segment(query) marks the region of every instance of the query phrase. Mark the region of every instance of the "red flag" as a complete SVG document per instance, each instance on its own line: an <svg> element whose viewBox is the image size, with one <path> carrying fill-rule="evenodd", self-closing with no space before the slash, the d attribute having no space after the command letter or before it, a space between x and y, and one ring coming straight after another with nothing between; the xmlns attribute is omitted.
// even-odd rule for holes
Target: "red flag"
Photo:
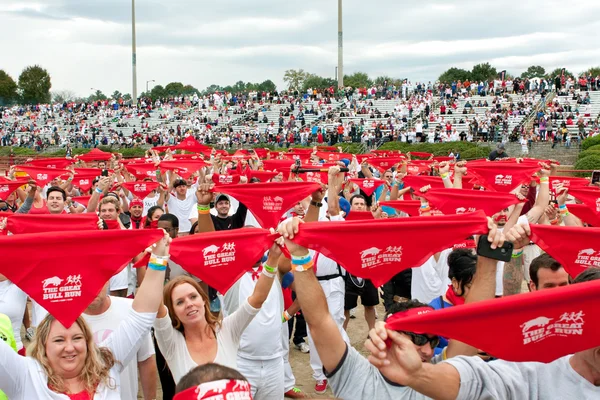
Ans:
<svg viewBox="0 0 600 400"><path fill-rule="evenodd" d="M442 178L438 176L406 176L403 180L405 187L409 186L410 187L415 190L416 194L420 196L422 193L419 192L420 188L430 185L432 189L437 188L444 188L444 184Z"/></svg>
<svg viewBox="0 0 600 400"><path fill-rule="evenodd" d="M0 199L4 200L20 187L28 183L28 179L19 179L12 181L8 180L0 182Z"/></svg>
<svg viewBox="0 0 600 400"><path fill-rule="evenodd" d="M74 160L63 158L45 158L41 159L35 159L27 163L33 166L39 167L50 168L60 169L64 169L72 164Z"/></svg>
<svg viewBox="0 0 600 400"><path fill-rule="evenodd" d="M257 178L262 182L266 182L268 181L277 175L278 175L278 172L268 171L264 171L248 170L246 175L249 181L253 178Z"/></svg>
<svg viewBox="0 0 600 400"><path fill-rule="evenodd" d="M516 362L539 362L548 363L560 357L595 347L600 345L600 310L598 306L598 294L600 290L600 281L592 281L553 289L527 293L452 307L433 311L429 308L412 309L407 313L396 313L386 321L387 329L439 335L460 341L482 350L493 356L504 360Z"/></svg>
<svg viewBox="0 0 600 400"><path fill-rule="evenodd" d="M7 217L7 230L15 234L27 234L49 232L75 231L94 230L98 230L98 217L95 213L75 214L37 214L33 215L27 214L14 214L2 214L2 217Z"/></svg>
<svg viewBox="0 0 600 400"><path fill-rule="evenodd" d="M151 192L155 190L159 187L159 182L138 181L133 182L125 182L120 185L128 190L138 198L143 199L147 197Z"/></svg>
<svg viewBox="0 0 600 400"><path fill-rule="evenodd" d="M584 204L568 204L568 211L584 222L595 227L600 227L600 213L598 213L593 210L588 206Z"/></svg>
<svg viewBox="0 0 600 400"><path fill-rule="evenodd" d="M398 157L374 157L366 159L369 164L378 169L379 171L384 172L392 167L397 164L401 163L406 159Z"/></svg>
<svg viewBox="0 0 600 400"><path fill-rule="evenodd" d="M399 210L411 216L419 216L420 214L419 210L421 206L421 200L394 200L392 201L383 201L379 202L380 206L385 206Z"/></svg>
<svg viewBox="0 0 600 400"><path fill-rule="evenodd" d="M102 150L95 148L86 154L75 156L79 159L86 162L97 161L106 161L111 159L113 155L112 154L112 153L102 151Z"/></svg>
<svg viewBox="0 0 600 400"><path fill-rule="evenodd" d="M362 179L354 178L349 180L358 186L367 196L371 196L376 189L380 186L386 183L384 180L378 179Z"/></svg>
<svg viewBox="0 0 600 400"><path fill-rule="evenodd" d="M87 192L92 188L94 179L99 175L93 174L86 174L88 175L80 174L76 174L73 179L72 184L80 189L84 192Z"/></svg>
<svg viewBox="0 0 600 400"><path fill-rule="evenodd" d="M37 185L43 187L51 181L56 178L64 174L68 174L71 172L63 169L49 168L36 167L24 166L18 166L17 170L27 173L31 178L36 181Z"/></svg>
<svg viewBox="0 0 600 400"><path fill-rule="evenodd" d="M489 162L485 164L472 165L468 163L468 171L478 176L481 184L489 190L501 192L509 192L523 183L528 182L532 179L532 175L540 169L539 165L528 163L503 163Z"/></svg>
<svg viewBox="0 0 600 400"><path fill-rule="evenodd" d="M511 205L519 202L519 200L514 194L447 188L440 189L432 189L423 194L422 197L426 198L430 204L441 211L446 215L455 214L462 214L468 212L473 212L479 210L483 210L486 215L490 216L506 208Z"/></svg>
<svg viewBox="0 0 600 400"><path fill-rule="evenodd" d="M273 239L268 230L257 228L249 228L224 231L219 231L181 237L174 240L170 247L171 259L191 274L198 277L203 281L223 294L247 271L251 269L261 258L266 250L272 246Z"/></svg>
<svg viewBox="0 0 600 400"><path fill-rule="evenodd" d="M160 167L166 169L175 171L179 175L185 179L187 179L194 173L205 166L206 166L206 162L199 160L178 160L174 161L163 161L160 163Z"/></svg>
<svg viewBox="0 0 600 400"><path fill-rule="evenodd" d="M569 189L569 194L581 201L586 205L593 211L600 214L600 190L592 188L580 188L578 187Z"/></svg>
<svg viewBox="0 0 600 400"><path fill-rule="evenodd" d="M531 240L546 252L556 259L573 278L589 267L596 267L600 268L600 228L563 226L531 225Z"/></svg>
<svg viewBox="0 0 600 400"><path fill-rule="evenodd" d="M372 280L375 286L380 286L387 282L396 274L406 269L420 266L434 253L448 248L470 236L487 232L487 220L482 211L458 216L436 216L377 220L368 222L360 221L322 223L313 222L302 224L294 241L301 245L315 250L336 261L353 275Z"/></svg>
<svg viewBox="0 0 600 400"><path fill-rule="evenodd" d="M118 230L114 231L87 231L65 232L58 234L54 232L0 237L0 245L4 262L0 263L0 273L3 274L43 307L66 327L70 327L93 300L110 277L116 274L134 257L147 247L161 238L164 234L159 230L137 230L131 231Z"/></svg>
<svg viewBox="0 0 600 400"><path fill-rule="evenodd" d="M266 228L277 227L281 216L298 202L306 198L321 187L318 183L300 182L269 182L267 183L261 183L233 185L225 185L216 187L214 191L226 193L232 196L247 207L250 210L262 227Z"/></svg>
<svg viewBox="0 0 600 400"><path fill-rule="evenodd" d="M374 220L373 214L369 211L350 211L345 217L345 220L348 221L371 220Z"/></svg>
<svg viewBox="0 0 600 400"><path fill-rule="evenodd" d="M238 184L240 181L240 175L230 175L216 174L212 174L212 179L215 184L222 185L229 185Z"/></svg>

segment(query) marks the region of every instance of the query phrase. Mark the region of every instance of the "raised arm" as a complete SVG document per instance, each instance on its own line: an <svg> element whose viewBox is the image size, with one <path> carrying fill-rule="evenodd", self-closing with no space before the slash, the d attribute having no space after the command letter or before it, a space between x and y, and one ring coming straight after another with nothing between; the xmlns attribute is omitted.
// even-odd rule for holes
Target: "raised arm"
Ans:
<svg viewBox="0 0 600 400"><path fill-rule="evenodd" d="M153 245L151 257L144 279L137 292L132 306L135 311L139 313L150 313L157 312L161 303L164 282L167 262L169 255L169 247L171 242L171 238L167 233L163 231L164 235L163 238Z"/></svg>
<svg viewBox="0 0 600 400"><path fill-rule="evenodd" d="M528 220L530 224L534 224L538 222L542 215L543 215L547 205L549 204L550 197L549 186L549 178L551 174L550 166L546 164L540 163L541 167L542 167L539 173L540 177L540 185L538 194L536 200L535 204L532 209L528 211L526 215Z"/></svg>
<svg viewBox="0 0 600 400"><path fill-rule="evenodd" d="M248 303L255 309L261 308L264 302L267 298L271 289L274 279L278 278L277 272L278 266L278 261L282 253L278 244L274 242L269 251L268 258L265 264L263 264L263 270L258 279L253 292L248 298ZM277 240L281 242L281 238Z"/></svg>
<svg viewBox="0 0 600 400"><path fill-rule="evenodd" d="M346 350L346 344L343 339L336 324L332 318L329 312L325 295L313 271L312 260L303 266L309 270L301 270L298 265L293 265L294 273L294 281L297 298L303 311L304 316L308 324L318 352L324 367L328 371L334 371L339 364ZM294 259L292 263L298 260L311 260L307 249L291 241L298 230L298 225L302 222L297 217L281 225L278 231L283 235L287 247Z"/></svg>

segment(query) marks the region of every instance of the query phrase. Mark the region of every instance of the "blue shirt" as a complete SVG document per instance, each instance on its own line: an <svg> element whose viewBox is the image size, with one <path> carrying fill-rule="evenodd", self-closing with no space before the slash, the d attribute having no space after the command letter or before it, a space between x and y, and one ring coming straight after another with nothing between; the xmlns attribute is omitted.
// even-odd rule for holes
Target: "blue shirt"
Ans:
<svg viewBox="0 0 600 400"><path fill-rule="evenodd" d="M428 304L436 310L444 308L449 308L454 306L444 300L443 301L443 296L438 296ZM448 346L448 340L440 335L440 342L434 350L434 354L437 355L442 352L444 348Z"/></svg>

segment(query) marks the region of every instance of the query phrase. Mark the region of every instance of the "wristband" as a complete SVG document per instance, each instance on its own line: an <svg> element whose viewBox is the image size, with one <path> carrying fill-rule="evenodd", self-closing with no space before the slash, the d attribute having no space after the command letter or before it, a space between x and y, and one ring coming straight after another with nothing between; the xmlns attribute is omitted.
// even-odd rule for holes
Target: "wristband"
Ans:
<svg viewBox="0 0 600 400"><path fill-rule="evenodd" d="M264 263L263 265L263 269L270 273L276 273L277 269L277 267L271 267Z"/></svg>
<svg viewBox="0 0 600 400"><path fill-rule="evenodd" d="M440 175L443 180L448 179L449 179L449 173L444 173Z"/></svg>
<svg viewBox="0 0 600 400"><path fill-rule="evenodd" d="M101 194L103 193L103 190L99 189L101 188L96 187L95 189L96 193Z"/></svg>
<svg viewBox="0 0 600 400"><path fill-rule="evenodd" d="M201 215L209 215L210 213L210 211L204 210L202 210L198 209L198 214Z"/></svg>
<svg viewBox="0 0 600 400"><path fill-rule="evenodd" d="M267 270L263 268L262 273L264 275L269 278L274 279L276 275L275 273L271 273L267 271Z"/></svg>
<svg viewBox="0 0 600 400"><path fill-rule="evenodd" d="M425 208L421 208L420 210L420 213L422 213L431 211L431 208L429 207Z"/></svg>
<svg viewBox="0 0 600 400"><path fill-rule="evenodd" d="M311 261L307 263L302 265L292 264L292 271L297 272L303 272L308 270L312 268L314 264L313 261Z"/></svg>
<svg viewBox="0 0 600 400"><path fill-rule="evenodd" d="M150 262L148 265L148 269L154 270L157 271L166 271L166 265L161 265Z"/></svg>
<svg viewBox="0 0 600 400"><path fill-rule="evenodd" d="M513 258L518 258L522 256L523 255L523 251L522 250L519 252L515 253L510 256Z"/></svg>
<svg viewBox="0 0 600 400"><path fill-rule="evenodd" d="M288 321L292 318L287 311L288 310L285 310L282 315L282 322L284 322Z"/></svg>
<svg viewBox="0 0 600 400"><path fill-rule="evenodd" d="M151 256L149 262L149 263L162 266L167 266L168 262L168 259L159 259L155 257Z"/></svg>
<svg viewBox="0 0 600 400"><path fill-rule="evenodd" d="M429 203L427 202L423 202L420 207L421 209L430 208L429 205Z"/></svg>
<svg viewBox="0 0 600 400"><path fill-rule="evenodd" d="M197 209L200 210L204 211L205 210L210 211L210 207L209 205L205 205L197 204Z"/></svg>
<svg viewBox="0 0 600 400"><path fill-rule="evenodd" d="M559 210L562 210L567 208L566 204L559 205Z"/></svg>
<svg viewBox="0 0 600 400"><path fill-rule="evenodd" d="M560 223L559 218L555 218L554 220L550 221L551 225L558 225Z"/></svg>
<svg viewBox="0 0 600 400"><path fill-rule="evenodd" d="M68 176L70 177L67 179L67 181L72 182L73 181L73 177L72 176Z"/></svg>
<svg viewBox="0 0 600 400"><path fill-rule="evenodd" d="M540 183L549 183L549 178L547 177L540 177Z"/></svg>
<svg viewBox="0 0 600 400"><path fill-rule="evenodd" d="M310 204L311 205L319 208L323 206L322 202L311 201Z"/></svg>
<svg viewBox="0 0 600 400"><path fill-rule="evenodd" d="M295 258L294 259L292 255L292 259L291 261L292 265L303 265L309 263L312 259L312 258L309 253L309 255L299 259Z"/></svg>

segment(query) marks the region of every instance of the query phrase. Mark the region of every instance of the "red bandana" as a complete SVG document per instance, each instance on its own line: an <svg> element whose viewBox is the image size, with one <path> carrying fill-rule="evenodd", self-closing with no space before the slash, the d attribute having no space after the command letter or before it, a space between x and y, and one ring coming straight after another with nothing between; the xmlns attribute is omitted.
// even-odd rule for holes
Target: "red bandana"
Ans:
<svg viewBox="0 0 600 400"><path fill-rule="evenodd" d="M326 172L308 172L304 173L297 174L303 181L308 182L327 184L328 184L328 173Z"/></svg>
<svg viewBox="0 0 600 400"><path fill-rule="evenodd" d="M434 155L432 153L422 152L415 152L411 151L410 153L411 157L414 156L421 158L424 158L427 159Z"/></svg>
<svg viewBox="0 0 600 400"><path fill-rule="evenodd" d="M454 244L453 249L476 249L476 244L474 240L465 240L465 241L458 243Z"/></svg>
<svg viewBox="0 0 600 400"><path fill-rule="evenodd" d="M107 230L120 230L122 229L118 219L113 220L109 220L105 219L104 222L106 224Z"/></svg>
<svg viewBox="0 0 600 400"><path fill-rule="evenodd" d="M28 179L18 179L14 181L7 180L0 182L0 199L5 200L15 191L20 187L28 183Z"/></svg>
<svg viewBox="0 0 600 400"><path fill-rule="evenodd" d="M250 384L246 381L240 380L219 380L201 384L195 387L190 388L179 393L174 396L173 400L228 400L232 399L239 400L252 400Z"/></svg>
<svg viewBox="0 0 600 400"><path fill-rule="evenodd" d="M155 190L159 187L159 182L138 181L133 182L126 182L122 183L122 187L130 191L135 197L142 199L146 198L151 192Z"/></svg>
<svg viewBox="0 0 600 400"><path fill-rule="evenodd" d="M182 177L182 178L187 179L194 173L206 165L205 161L199 160L177 160L175 161L163 161L160 163L160 167L165 169L172 170Z"/></svg>
<svg viewBox="0 0 600 400"><path fill-rule="evenodd" d="M98 168L74 168L75 174L88 175L94 175L94 177L97 177L101 175L102 170Z"/></svg>
<svg viewBox="0 0 600 400"><path fill-rule="evenodd" d="M415 176L427 174L431 171L431 169L430 165L426 164L416 164L412 162L407 165L407 174L410 176Z"/></svg>
<svg viewBox="0 0 600 400"><path fill-rule="evenodd" d="M434 162L435 161L442 162L450 162L455 160L454 157L450 156L435 156L437 157L433 157Z"/></svg>
<svg viewBox="0 0 600 400"><path fill-rule="evenodd" d="M262 171L248 170L246 175L249 181L253 178L257 178L262 182L266 182L268 181L277 175L278 175L278 172L266 171Z"/></svg>
<svg viewBox="0 0 600 400"><path fill-rule="evenodd" d="M318 151L317 154L318 157L326 161L333 162L338 161L342 159L346 159L351 160L352 158L352 154L347 153L333 152L331 153Z"/></svg>
<svg viewBox="0 0 600 400"><path fill-rule="evenodd" d="M181 237L172 241L170 252L172 260L193 275L198 277L203 281L223 294L247 271L251 270L254 265L260 260L264 253L273 243L273 239L268 230L257 228L247 228L232 230L211 232Z"/></svg>
<svg viewBox="0 0 600 400"><path fill-rule="evenodd" d="M598 306L598 294L600 290L600 281L592 281L553 289L527 293L452 307L412 316L393 315L386 321L387 329L439 335L461 341L484 351L493 356L504 360L516 362L550 362L560 357L595 347L600 345L600 310Z"/></svg>
<svg viewBox="0 0 600 400"><path fill-rule="evenodd" d="M415 194L419 196L423 194L418 191L425 186L430 185L432 189L437 188L444 188L444 184L442 178L438 176L406 176L403 181L406 187L408 186L415 190Z"/></svg>
<svg viewBox="0 0 600 400"><path fill-rule="evenodd" d="M447 248L473 234L487 233L487 222L484 213L480 212L454 216L437 216L376 220L367 222L355 221L322 224L313 222L302 224L294 242L319 252L337 262L352 274L359 277L372 280L375 286L380 286L388 281L396 274L406 269L420 266L433 254Z"/></svg>
<svg viewBox="0 0 600 400"><path fill-rule="evenodd" d="M479 210L483 210L486 215L490 216L506 208L511 205L519 202L518 198L513 194L505 193L479 191L459 189L454 189L444 188L442 189L433 189L428 191L422 195L434 206L446 215L455 214L462 214L468 212L473 212Z"/></svg>
<svg viewBox="0 0 600 400"><path fill-rule="evenodd" d="M585 204L568 204L568 211L584 222L592 226L596 227L600 227L600 213L597 213Z"/></svg>
<svg viewBox="0 0 600 400"><path fill-rule="evenodd" d="M211 151L212 148L199 142L191 136L186 137L181 143L174 147L176 149L192 152L200 153L206 151Z"/></svg>
<svg viewBox="0 0 600 400"><path fill-rule="evenodd" d="M88 206L89 200L91 199L91 195L87 196L80 196L72 197L73 202L76 202L83 205L83 206L87 208ZM103 196L104 195L100 195L99 200L101 200Z"/></svg>
<svg viewBox="0 0 600 400"><path fill-rule="evenodd" d="M455 306L462 305L465 303L465 299L463 297L457 296L454 290L452 285L449 285L445 295L448 301Z"/></svg>
<svg viewBox="0 0 600 400"><path fill-rule="evenodd" d="M373 214L369 211L351 211L345 216L345 220L348 221L369 220L374 220Z"/></svg>
<svg viewBox="0 0 600 400"><path fill-rule="evenodd" d="M247 207L252 213L263 228L276 228L282 215L300 201L306 198L321 187L319 184L306 182L271 182L267 183L263 183L232 185L225 185L216 187L213 191L222 192L232 196Z"/></svg>
<svg viewBox="0 0 600 400"><path fill-rule="evenodd" d="M581 201L590 208L590 209L600 215L600 189L584 188L570 188L568 193Z"/></svg>
<svg viewBox="0 0 600 400"><path fill-rule="evenodd" d="M396 158L389 157L391 158L383 157L373 157L366 160L369 164L376 168L383 173L391 168L395 165L404 161L405 161L405 158L395 157Z"/></svg>
<svg viewBox="0 0 600 400"><path fill-rule="evenodd" d="M80 189L84 192L87 192L92 188L94 179L99 175L91 174L84 175L82 174L76 174L73 179L72 184Z"/></svg>
<svg viewBox="0 0 600 400"><path fill-rule="evenodd" d="M306 153L289 152L291 153L286 153L285 152L284 157L290 160L294 160L298 159L302 161L303 162L309 162L309 161L311 157L311 153Z"/></svg>
<svg viewBox="0 0 600 400"><path fill-rule="evenodd" d="M3 217L8 217L8 221L7 230L15 234L25 234L51 232L73 231L98 230L98 216L92 213L78 214L38 214L34 215L24 214L14 214L0 214Z"/></svg>
<svg viewBox="0 0 600 400"><path fill-rule="evenodd" d="M32 179L36 181L37 185L42 187L46 186L49 182L58 177L64 174L69 174L71 171L61 169L49 168L36 167L24 166L18 166L16 170L26 172Z"/></svg>
<svg viewBox="0 0 600 400"><path fill-rule="evenodd" d="M392 201L383 201L378 203L382 206L385 206L399 210L411 216L419 216L420 214L421 201L417 200L394 200Z"/></svg>
<svg viewBox="0 0 600 400"><path fill-rule="evenodd" d="M350 179L350 181L358 186L367 196L371 196L376 189L380 186L386 183L384 180L378 179L360 179L356 178L354 179Z"/></svg>
<svg viewBox="0 0 600 400"><path fill-rule="evenodd" d="M580 273L589 267L600 267L600 228L571 227L539 225L531 225L531 240L560 263L569 274L574 278Z"/></svg>
<svg viewBox="0 0 600 400"><path fill-rule="evenodd" d="M39 167L50 168L61 169L65 169L66 167L71 165L74 161L69 159L63 158L46 158L42 159L36 159L27 163L33 166Z"/></svg>
<svg viewBox="0 0 600 400"><path fill-rule="evenodd" d="M289 160L269 159L271 160L263 160L263 165L265 170L283 172L285 176L285 174L289 174L291 168L293 163Z"/></svg>
<svg viewBox="0 0 600 400"><path fill-rule="evenodd" d="M127 170L131 172L135 175L138 180L141 180L145 178L150 178L156 181L156 172L157 168L151 163L131 163L126 166Z"/></svg>
<svg viewBox="0 0 600 400"><path fill-rule="evenodd" d="M111 159L112 157L112 153L105 152L99 149L95 148L89 152L85 154L76 156L76 158L77 158L85 162L98 161L106 161Z"/></svg>
<svg viewBox="0 0 600 400"><path fill-rule="evenodd" d="M222 185L234 185L239 183L240 179L240 175L230 175L213 174L212 179L215 184Z"/></svg>
<svg viewBox="0 0 600 400"><path fill-rule="evenodd" d="M587 186L589 183L589 179L585 178L570 177L552 176L549 178L550 182L550 188L554 194L558 185L561 184L567 188L579 188ZM539 183L539 178L537 180Z"/></svg>
<svg viewBox="0 0 600 400"><path fill-rule="evenodd" d="M501 192L510 192L523 183L528 182L532 179L532 175L540 169L539 165L530 163L523 163L519 164L513 163L500 163L491 162L483 164L468 165L469 172L477 175L481 184L489 190Z"/></svg>
<svg viewBox="0 0 600 400"><path fill-rule="evenodd" d="M107 281L122 269L128 262L145 248L160 239L164 235L160 230L139 230L133 231L117 230L115 231L87 231L65 232L58 234L54 232L0 237L0 246L3 250L3 261L0 265L0 271L68 328L93 300Z"/></svg>

